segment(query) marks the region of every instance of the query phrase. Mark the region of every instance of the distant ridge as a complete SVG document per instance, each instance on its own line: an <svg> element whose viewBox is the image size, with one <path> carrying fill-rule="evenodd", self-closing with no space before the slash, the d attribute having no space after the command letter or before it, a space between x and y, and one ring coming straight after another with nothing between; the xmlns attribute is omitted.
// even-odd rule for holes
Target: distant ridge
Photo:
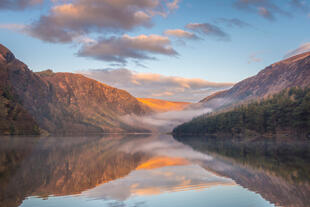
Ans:
<svg viewBox="0 0 310 207"><path fill-rule="evenodd" d="M145 98L137 98L138 100L139 101L144 104L151 108L153 111L158 112L176 111L180 111L183 110L191 104L192 103L186 102L176 102L163 100L159 99Z"/></svg>

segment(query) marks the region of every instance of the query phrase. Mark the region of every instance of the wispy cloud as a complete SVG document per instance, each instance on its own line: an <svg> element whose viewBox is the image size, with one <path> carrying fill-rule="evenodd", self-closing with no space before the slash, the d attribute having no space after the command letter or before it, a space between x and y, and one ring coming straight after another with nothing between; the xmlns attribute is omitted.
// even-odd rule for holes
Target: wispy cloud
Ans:
<svg viewBox="0 0 310 207"><path fill-rule="evenodd" d="M174 56L178 53L172 48L171 43L168 37L157 35L141 35L133 37L128 35L124 35L120 37L102 38L97 42L89 44L85 44L78 53L78 56L86 57L90 57L95 59L107 61L116 62L125 64L128 59L155 59L154 55L158 54L163 55Z"/></svg>
<svg viewBox="0 0 310 207"><path fill-rule="evenodd" d="M215 23L223 24L229 27L238 27L240 28L251 27L251 25L237 18L219 18L215 20Z"/></svg>
<svg viewBox="0 0 310 207"><path fill-rule="evenodd" d="M267 19L272 20L276 19L275 18L272 12L268 9L264 7L259 7L258 10L260 15Z"/></svg>
<svg viewBox="0 0 310 207"><path fill-rule="evenodd" d="M23 10L34 6L39 4L43 3L43 0L1 0L0 3L0 10Z"/></svg>
<svg viewBox="0 0 310 207"><path fill-rule="evenodd" d="M180 38L193 39L199 39L194 33L190 32L180 29L169 29L164 32L165 35L172 36Z"/></svg>
<svg viewBox="0 0 310 207"><path fill-rule="evenodd" d="M23 30L25 27L25 25L21 24L0 24L0 29L6 29L10 30L19 31Z"/></svg>
<svg viewBox="0 0 310 207"><path fill-rule="evenodd" d="M310 50L310 42L307 42L301 45L296 49L288 52L284 57L285 58L291 57L296 55L301 54L305 52L309 52Z"/></svg>
<svg viewBox="0 0 310 207"><path fill-rule="evenodd" d="M248 61L249 64L254 63L261 62L262 60L259 56L258 58L258 54L254 53L250 55Z"/></svg>
<svg viewBox="0 0 310 207"><path fill-rule="evenodd" d="M230 36L225 32L217 26L213 24L209 23L191 23L186 25L186 28L196 32L202 35L207 36L215 37L219 40L230 40Z"/></svg>
<svg viewBox="0 0 310 207"><path fill-rule="evenodd" d="M166 76L154 73L139 73L125 69L102 69L100 70L95 70L79 71L79 73L107 84L121 89L125 89L137 97L148 98L157 98L169 100L174 101L183 101L196 102L204 98L212 93L216 91L223 90L229 88L234 84L230 83L221 83L211 82L201 79L197 79L185 78L173 76Z"/></svg>
<svg viewBox="0 0 310 207"><path fill-rule="evenodd" d="M307 12L310 10L309 3L309 2L307 3L306 1L296 0L291 0L290 3L294 9L295 8L296 8L302 11Z"/></svg>
<svg viewBox="0 0 310 207"><path fill-rule="evenodd" d="M258 14L264 18L271 21L275 20L276 18L275 16L278 14L287 16L291 16L292 15L288 12L282 9L275 1L269 0L237 0L234 4L235 7L242 10L252 12L254 12Z"/></svg>
<svg viewBox="0 0 310 207"><path fill-rule="evenodd" d="M172 2L168 2L167 5L167 6L170 10L174 10L179 8L179 4L180 0L173 0Z"/></svg>

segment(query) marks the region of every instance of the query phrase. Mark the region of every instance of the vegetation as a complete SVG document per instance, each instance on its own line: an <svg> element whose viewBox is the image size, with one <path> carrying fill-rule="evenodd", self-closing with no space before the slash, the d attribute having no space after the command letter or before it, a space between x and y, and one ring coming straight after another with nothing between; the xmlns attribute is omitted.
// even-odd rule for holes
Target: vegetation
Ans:
<svg viewBox="0 0 310 207"><path fill-rule="evenodd" d="M212 113L200 116L187 123L182 124L173 130L173 134L219 134L217 133L242 134L252 132L260 134L270 134L283 133L303 135L309 136L310 132L310 88L303 89L297 88L292 88L283 91L266 99L245 105L239 106L229 111L215 114Z"/></svg>
<svg viewBox="0 0 310 207"><path fill-rule="evenodd" d="M245 166L249 166L254 169L259 169L277 176L282 177L287 181L291 183L310 183L310 179L309 175L310 171L310 141L292 141L288 140L285 142L277 140L267 139L262 140L260 139L254 139L242 140L229 137L218 139L215 137L209 136L207 137L174 137L178 140L194 148L194 149L203 153L214 155L215 157L219 156L223 158L228 159Z"/></svg>

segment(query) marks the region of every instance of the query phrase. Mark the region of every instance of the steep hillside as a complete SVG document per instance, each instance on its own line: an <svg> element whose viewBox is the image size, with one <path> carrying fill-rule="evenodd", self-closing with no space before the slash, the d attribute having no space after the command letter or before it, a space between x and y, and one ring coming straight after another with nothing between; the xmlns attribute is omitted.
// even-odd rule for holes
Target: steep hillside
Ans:
<svg viewBox="0 0 310 207"><path fill-rule="evenodd" d="M13 54L4 46L0 45L1 59L3 77L2 84L6 85L5 81L9 83L12 87L12 91L18 98L19 102L27 112L31 115L41 128L53 134L75 134L113 132L144 131L144 130L131 127L121 121L119 117L128 114L143 115L151 112L151 109L141 103L135 98L125 91L110 87L81 75L66 73L54 73L51 71L47 71L39 73L34 73L23 63L15 58Z"/></svg>
<svg viewBox="0 0 310 207"><path fill-rule="evenodd" d="M191 104L192 103L184 102L175 102L163 100L158 99L146 98L137 98L138 100L139 101L144 104L151 108L153 111L158 112L178 111L181 111Z"/></svg>
<svg viewBox="0 0 310 207"><path fill-rule="evenodd" d="M13 89L11 83L7 80L9 80L8 71L8 66L11 62L15 60L14 56L10 51L3 47L0 47L0 134L5 135L35 135L39 134L39 128L36 122L31 116L21 105L18 100L18 98Z"/></svg>
<svg viewBox="0 0 310 207"><path fill-rule="evenodd" d="M45 81L47 81L52 89L54 98L53 102L60 107L50 107L52 110L56 110L57 115L58 114L63 112L57 110L60 108L66 110L66 113L70 113L71 119L76 123L71 123L75 125L80 122L86 123L86 125L98 127L102 130L111 132L132 131L142 131L141 130L133 128L127 125L120 120L119 117L127 114L144 115L151 111L148 107L142 104L135 98L128 93L128 92L111 87L96 81L85 77L79 74L65 73L51 73L47 76L45 72L37 74ZM61 125L66 125L73 121L65 120Z"/></svg>
<svg viewBox="0 0 310 207"><path fill-rule="evenodd" d="M310 51L287 59L276 63L271 65L267 67L256 75L252 77L246 79L238 83L228 90L217 94L202 100L202 104L207 107L213 108L215 109L242 102L254 99L260 99L279 92L284 89L293 87L297 86L303 88L309 85L310 81Z"/></svg>
<svg viewBox="0 0 310 207"><path fill-rule="evenodd" d="M198 102L200 103L204 103L209 101L216 97L226 93L228 90L222 90L224 91L219 91L212 94L208 96L200 101Z"/></svg>

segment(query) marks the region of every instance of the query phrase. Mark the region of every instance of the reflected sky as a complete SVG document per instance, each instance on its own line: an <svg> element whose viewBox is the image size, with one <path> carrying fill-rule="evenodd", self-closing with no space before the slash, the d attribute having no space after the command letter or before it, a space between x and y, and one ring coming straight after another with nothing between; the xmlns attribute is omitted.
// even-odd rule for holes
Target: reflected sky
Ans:
<svg viewBox="0 0 310 207"><path fill-rule="evenodd" d="M122 201L134 196L150 196L160 194L167 192L173 192L193 190L199 190L216 186L225 186L236 185L235 182L230 179L217 176L205 170L199 166L190 164L192 165L162 167L154 169L140 170L136 170L132 172L127 176L121 179L115 180L97 187L91 190L83 192L82 195L97 199L107 199Z"/></svg>
<svg viewBox="0 0 310 207"><path fill-rule="evenodd" d="M310 189L308 184L300 183L291 183L284 179L273 174L269 170L257 169L228 160L218 156L212 152L208 153L195 150L190 146L177 141L170 136L122 136L67 138L0 138L0 183L2 187L0 191L0 206L7 207L21 206L26 207L51 207L72 206L76 207L93 206L147 206L151 207L160 206L184 206L247 207L276 206L272 203L283 206L283 194L294 190L295 194L290 201L295 201L297 206L305 206L303 197L309 195ZM298 187L303 191L305 195L299 196Z"/></svg>

